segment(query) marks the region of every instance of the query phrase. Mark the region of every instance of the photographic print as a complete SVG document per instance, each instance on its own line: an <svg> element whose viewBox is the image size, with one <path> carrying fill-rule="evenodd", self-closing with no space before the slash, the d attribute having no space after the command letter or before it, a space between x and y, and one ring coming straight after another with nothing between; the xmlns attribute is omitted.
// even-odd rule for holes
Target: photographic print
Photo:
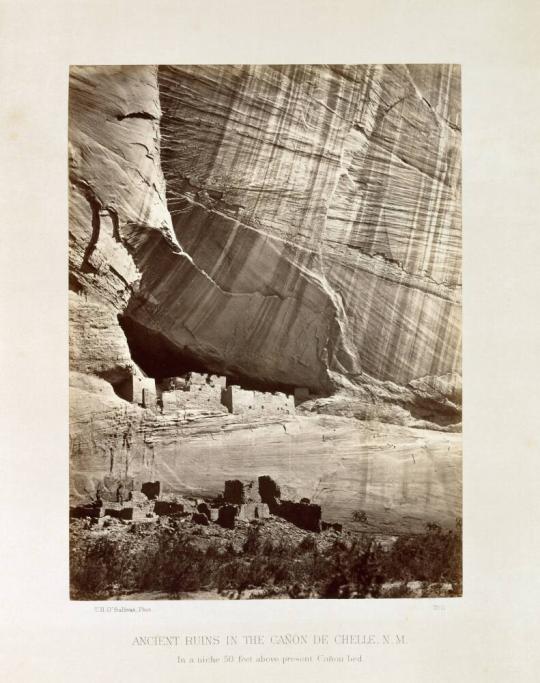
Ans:
<svg viewBox="0 0 540 683"><path fill-rule="evenodd" d="M69 82L70 589L72 600L411 598L461 596L462 586L461 173L461 93L459 64L71 66Z"/></svg>

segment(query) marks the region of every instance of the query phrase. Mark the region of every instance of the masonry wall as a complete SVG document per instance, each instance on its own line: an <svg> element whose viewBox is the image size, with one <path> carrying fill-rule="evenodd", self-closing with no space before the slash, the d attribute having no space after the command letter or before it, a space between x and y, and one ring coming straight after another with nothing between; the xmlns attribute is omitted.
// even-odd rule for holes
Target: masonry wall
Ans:
<svg viewBox="0 0 540 683"><path fill-rule="evenodd" d="M146 377L141 374L136 374L129 377L116 387L117 392L121 397L130 402L135 403L147 408L153 408L156 404L156 384L154 379L150 377Z"/></svg>
<svg viewBox="0 0 540 683"><path fill-rule="evenodd" d="M222 411L225 406L231 414L259 417L270 416L284 416L294 414L295 410L295 401L293 396L280 392L262 392L243 389L237 385L226 386L226 377L214 375L208 375L192 372L185 378L170 378L160 383L160 391L164 413L191 409L198 410L218 410Z"/></svg>
<svg viewBox="0 0 540 683"><path fill-rule="evenodd" d="M223 406L221 398L222 388L226 382L226 378L213 375L208 376L197 373L191 373L185 381L180 378L172 378L164 385L174 388L162 391L161 396L164 413L190 409L201 410L216 410L223 411Z"/></svg>
<svg viewBox="0 0 540 683"><path fill-rule="evenodd" d="M244 415L263 416L287 415L294 414L295 406L293 397L280 392L270 393L245 390L235 385L226 388L224 392L223 401L231 413Z"/></svg>
<svg viewBox="0 0 540 683"><path fill-rule="evenodd" d="M152 408L156 406L156 399L157 397L155 379L148 377L143 377L138 384L137 391L140 387L140 395L141 393L140 403L146 408Z"/></svg>

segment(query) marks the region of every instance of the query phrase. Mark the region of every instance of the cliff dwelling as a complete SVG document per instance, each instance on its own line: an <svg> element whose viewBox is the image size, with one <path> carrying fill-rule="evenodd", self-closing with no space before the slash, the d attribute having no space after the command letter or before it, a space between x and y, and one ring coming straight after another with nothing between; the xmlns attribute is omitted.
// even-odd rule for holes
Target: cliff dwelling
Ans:
<svg viewBox="0 0 540 683"><path fill-rule="evenodd" d="M158 380L145 376L139 368L135 368L135 373L115 386L115 391L121 398L144 408L167 414L188 410L222 411L225 407L229 413L249 417L262 417L295 415L295 396L281 392L260 391L245 389L235 384L228 384L226 377L212 374L189 372L182 376L171 377ZM300 387L299 393L305 401L309 396L309 390Z"/></svg>
<svg viewBox="0 0 540 683"><path fill-rule="evenodd" d="M230 414L257 417L294 415L296 406L312 397L308 387L298 387L264 382L256 379L239 375L224 375L213 373L202 361L187 350L178 349L162 335L151 331L126 316L119 316L120 325L125 334L132 357L135 362L134 374L113 385L117 395L127 401L149 409L155 409L164 414L182 410L213 410L222 411L225 407Z"/></svg>

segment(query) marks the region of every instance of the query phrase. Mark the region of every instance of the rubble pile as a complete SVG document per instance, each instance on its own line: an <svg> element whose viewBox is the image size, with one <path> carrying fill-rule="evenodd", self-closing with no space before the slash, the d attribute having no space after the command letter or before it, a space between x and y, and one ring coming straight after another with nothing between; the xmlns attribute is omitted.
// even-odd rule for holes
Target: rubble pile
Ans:
<svg viewBox="0 0 540 683"><path fill-rule="evenodd" d="M71 508L70 513L71 518L88 518L91 524L103 526L111 519L121 520L125 522L156 522L161 516L187 518L195 524L206 526L213 522L225 529L234 529L237 522L248 522L267 519L272 516L279 517L301 529L313 532L331 529L341 533L342 525L321 521L321 506L310 502L310 498L302 497L299 502L281 498L281 488L269 475L262 475L255 481L243 481L235 479L225 481L223 494L213 500L189 499L173 494L161 493L161 482L145 482L140 485L140 490L135 490L133 481L117 481L113 487L109 481L106 488L98 488L93 501Z"/></svg>

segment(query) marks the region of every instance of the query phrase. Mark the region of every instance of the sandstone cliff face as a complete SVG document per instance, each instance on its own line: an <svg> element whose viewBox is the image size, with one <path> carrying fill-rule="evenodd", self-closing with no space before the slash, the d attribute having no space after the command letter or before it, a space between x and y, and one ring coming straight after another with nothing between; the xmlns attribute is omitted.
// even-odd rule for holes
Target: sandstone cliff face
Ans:
<svg viewBox="0 0 540 683"><path fill-rule="evenodd" d="M410 427L424 427L423 443L438 442L429 458L434 470L416 468L418 490L429 490L450 456L454 466L427 508L450 519L459 498L459 435L434 435L429 428L454 432L460 421L461 391L460 330L461 293L459 68L450 66L398 66L160 67L73 67L70 80L70 361L72 373L72 494L79 495L98 478L132 469L150 476L155 469L171 485L210 491L189 461L196 449L185 443L186 460L170 455L182 450L184 430L119 399L112 389L135 370L134 360L150 374L165 376L184 366L233 375L266 387L307 386L320 397L304 404L302 415L277 428L278 440L266 424L253 424L254 442L234 441L246 463L268 459L285 443L292 458L310 454L311 431L324 446L313 450L320 463L339 456L341 446L326 438L327 420L338 420L352 444L367 434L358 419L386 421L391 445L409 454ZM231 416L198 414L185 419L207 438L207 463L223 451ZM220 458L212 476L218 491L231 461ZM345 510L349 488L343 485L329 504ZM398 466L395 480L410 488L411 472ZM363 479L367 492L385 485ZM297 429L304 436L291 441L286 430ZM268 467L253 475L272 473Z"/></svg>
<svg viewBox="0 0 540 683"><path fill-rule="evenodd" d="M172 241L171 223L165 200L165 186L159 158L159 126L160 110L156 67L73 67L70 75L69 176L70 188L69 243L71 370L96 374L114 382L131 371L132 360L125 336L118 324L117 315L123 311L135 290L141 274L132 256L129 238L133 231L157 232L163 239Z"/></svg>
<svg viewBox="0 0 540 683"><path fill-rule="evenodd" d="M340 384L343 377L362 382L362 375L403 384L418 378L460 371L460 142L458 100L459 74L455 68L387 67L251 67L164 67L158 72L162 107L162 161L176 237L194 261L181 264L162 291L149 276L131 310L139 321L159 320L161 308L171 311L170 288L177 291L172 324L158 322L160 328L174 343L188 344L210 359L216 353L221 367L235 366L240 372L270 381L286 381L320 390ZM145 301L146 289L158 301Z"/></svg>
<svg viewBox="0 0 540 683"><path fill-rule="evenodd" d="M103 480L130 477L139 482L160 480L166 491L193 496L215 496L222 492L225 480L239 478L249 482L266 473L281 483L284 497L298 501L304 496L322 506L324 519L353 526L353 512L361 510L367 513L368 529L382 532L423 531L428 520L451 527L461 514L461 435L325 415L294 416L286 419L248 420L219 411L209 412L188 411L175 415L159 415L127 404L117 397L108 383L99 379L78 378L72 389L71 470L71 493L74 500L85 500Z"/></svg>

